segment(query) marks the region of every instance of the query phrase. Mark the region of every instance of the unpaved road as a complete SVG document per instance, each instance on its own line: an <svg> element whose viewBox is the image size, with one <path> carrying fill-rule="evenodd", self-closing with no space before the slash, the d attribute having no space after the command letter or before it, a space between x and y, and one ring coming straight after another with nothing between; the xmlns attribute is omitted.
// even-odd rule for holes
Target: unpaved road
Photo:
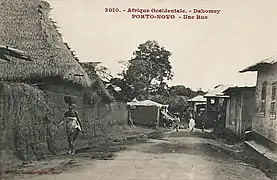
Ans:
<svg viewBox="0 0 277 180"><path fill-rule="evenodd" d="M162 140L151 140L147 143L138 144L130 146L125 150L119 152L114 160L105 160L90 161L77 168L72 169L59 175L47 175L24 178L24 179L37 180L73 180L77 179L82 180L159 180L163 179L172 180L241 180L269 180L260 170L251 167L235 159L224 151L219 151L218 147L223 145L216 141L205 139L198 137L174 137L174 132L173 135L167 137Z"/></svg>

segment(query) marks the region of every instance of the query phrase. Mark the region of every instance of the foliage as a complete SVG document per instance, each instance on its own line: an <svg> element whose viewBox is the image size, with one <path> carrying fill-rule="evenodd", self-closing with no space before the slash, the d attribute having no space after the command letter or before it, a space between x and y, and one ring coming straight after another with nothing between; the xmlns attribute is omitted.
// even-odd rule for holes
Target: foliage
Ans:
<svg viewBox="0 0 277 180"><path fill-rule="evenodd" d="M121 81L134 90L132 94L136 97L143 96L147 99L149 98L151 93L158 93L164 89L167 85L166 81L172 79L173 75L172 71L172 67L169 60L171 53L163 47L158 44L158 42L149 40L139 45L137 50L133 53L134 57L128 61L127 69L122 71L123 80Z"/></svg>
<svg viewBox="0 0 277 180"><path fill-rule="evenodd" d="M111 84L115 86L120 88L121 90L119 92L115 92L115 90L113 94L116 93L116 99L120 101L126 101L130 100L134 97L133 90L127 83L124 79L118 78L112 78L110 81Z"/></svg>
<svg viewBox="0 0 277 180"><path fill-rule="evenodd" d="M100 62L83 62L85 63L80 63L85 70L88 75L93 82L91 88L84 93L84 100L85 98L87 104L95 104L100 101L101 101L108 104L111 102L112 98L110 94L106 88L105 87L104 83L105 81L103 80L110 81L108 80L112 77L107 73L106 73L108 69L105 67L100 65L99 67Z"/></svg>
<svg viewBox="0 0 277 180"><path fill-rule="evenodd" d="M194 91L188 87L186 87L183 85L178 85L170 87L170 89L169 90L171 95L176 95L183 96L187 97L192 98L198 95L203 95L206 93L200 89L196 91Z"/></svg>
<svg viewBox="0 0 277 180"><path fill-rule="evenodd" d="M95 79L95 77L99 77L103 82L110 82L110 80L114 77L111 74L111 73L108 68L101 64L101 62L81 62L82 67L84 68L91 79Z"/></svg>
<svg viewBox="0 0 277 180"><path fill-rule="evenodd" d="M167 93L156 94L155 96L152 96L151 100L158 102L162 104L168 104L169 106L169 111L174 112L181 112L186 113L188 104L187 100L196 96L200 95L204 95L205 93L200 89L196 91L182 85L175 85L177 86L173 86L169 87Z"/></svg>
<svg viewBox="0 0 277 180"><path fill-rule="evenodd" d="M206 94L201 89L194 91L188 87L182 85L178 85L170 87L168 86L167 81L172 79L173 75L172 70L169 59L171 55L171 53L163 47L158 44L158 42L149 40L139 45L137 50L133 53L134 57L130 60L126 61L118 61L122 66L122 71L119 75L119 77L112 77L108 71L107 67L102 66L98 63L94 64L94 68L90 68L93 70L93 74L97 74L103 81L109 84L107 88L110 93L119 101L130 101L135 97L139 100L147 99L151 99L164 104L170 104L173 109L180 105L179 101L181 96L187 98L191 98L196 96ZM179 109L184 109L184 102ZM115 90L116 87L121 90ZM92 73L88 72L89 76Z"/></svg>

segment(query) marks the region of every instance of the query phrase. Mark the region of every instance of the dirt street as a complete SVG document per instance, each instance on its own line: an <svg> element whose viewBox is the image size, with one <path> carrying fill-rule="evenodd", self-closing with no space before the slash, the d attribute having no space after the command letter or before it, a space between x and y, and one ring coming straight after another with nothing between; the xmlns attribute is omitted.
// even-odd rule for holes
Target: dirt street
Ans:
<svg viewBox="0 0 277 180"><path fill-rule="evenodd" d="M158 180L164 179L177 180L222 180L226 179L231 180L269 180L261 171L239 161L234 159L229 153L225 152L224 146L229 147L215 140L208 139L192 136L178 135L178 138L175 131L166 135L166 137L162 139L153 139L148 142L128 146L128 148L119 152L114 160L95 160L87 161L80 166L58 175L46 175L30 177L26 177L23 179L38 180L72 180L76 179L85 180Z"/></svg>

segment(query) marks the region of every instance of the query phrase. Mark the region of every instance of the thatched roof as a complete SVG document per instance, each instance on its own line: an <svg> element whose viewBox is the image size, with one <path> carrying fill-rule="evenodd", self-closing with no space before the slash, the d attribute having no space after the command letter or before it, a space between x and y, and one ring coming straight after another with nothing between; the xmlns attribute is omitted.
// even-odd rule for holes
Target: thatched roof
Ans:
<svg viewBox="0 0 277 180"><path fill-rule="evenodd" d="M45 77L57 77L63 80L86 87L90 86L91 82L87 74L78 62L74 58L63 41L60 34L49 17L50 6L47 2L43 2L38 0L14 0L10 1L4 0L0 0L0 45L11 46L19 50L26 52L27 55L30 56L30 60L27 60L9 55L3 51L0 51L0 79L2 80L19 82L28 81L34 79L41 79Z"/></svg>
<svg viewBox="0 0 277 180"><path fill-rule="evenodd" d="M127 102L127 105L132 106L155 106L160 108L163 107L168 107L168 105L159 104L159 103L149 100L145 100L143 101L135 101Z"/></svg>

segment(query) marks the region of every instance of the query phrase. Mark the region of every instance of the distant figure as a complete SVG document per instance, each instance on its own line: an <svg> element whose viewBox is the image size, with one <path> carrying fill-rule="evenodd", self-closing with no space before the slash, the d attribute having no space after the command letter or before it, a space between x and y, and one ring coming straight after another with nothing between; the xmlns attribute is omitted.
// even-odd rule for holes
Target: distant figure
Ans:
<svg viewBox="0 0 277 180"><path fill-rule="evenodd" d="M201 124L201 129L203 133L205 130L205 123L204 119L202 119Z"/></svg>
<svg viewBox="0 0 277 180"><path fill-rule="evenodd" d="M64 113L64 120L57 126L63 125L61 124L66 123L66 131L68 139L69 149L68 154L74 154L74 146L73 146L76 139L81 131L83 132L80 120L78 114L77 109L76 111L76 106L77 105L73 104L69 106L69 110L68 111Z"/></svg>
<svg viewBox="0 0 277 180"><path fill-rule="evenodd" d="M179 116L175 116L175 122L174 127L176 130L177 133L179 130L180 123L180 119Z"/></svg>
<svg viewBox="0 0 277 180"><path fill-rule="evenodd" d="M203 111L201 111L199 116L201 117L201 127L203 133L205 129L205 120L203 116Z"/></svg>
<svg viewBox="0 0 277 180"><path fill-rule="evenodd" d="M220 126L221 120L221 116L222 115L218 114L217 119L215 121L214 126L214 130L215 130Z"/></svg>
<svg viewBox="0 0 277 180"><path fill-rule="evenodd" d="M190 132L193 132L194 130L195 124L195 120L191 117L189 121L189 126Z"/></svg>
<svg viewBox="0 0 277 180"><path fill-rule="evenodd" d="M129 109L128 108L127 122L127 123L130 127L134 127L134 125L133 121L131 117L131 113Z"/></svg>

